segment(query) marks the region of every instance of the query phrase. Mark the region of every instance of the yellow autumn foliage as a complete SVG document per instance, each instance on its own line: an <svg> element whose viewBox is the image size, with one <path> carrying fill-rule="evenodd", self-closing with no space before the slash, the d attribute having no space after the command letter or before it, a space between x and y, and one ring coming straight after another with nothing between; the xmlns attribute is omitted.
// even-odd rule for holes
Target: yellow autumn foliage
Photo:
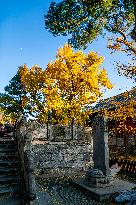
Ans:
<svg viewBox="0 0 136 205"><path fill-rule="evenodd" d="M117 106L115 110L111 111L105 110L105 114L110 118L112 118L117 122L118 122L116 127L113 128L113 131L116 133L134 134L136 134L136 101L133 99L128 99L127 102L123 103L124 102L115 102L113 103ZM129 96L126 96L126 100L127 98Z"/></svg>
<svg viewBox="0 0 136 205"><path fill-rule="evenodd" d="M99 57L97 53L93 52L89 52L88 54L85 54L81 51L74 52L71 46L65 43L64 47L58 49L55 61L48 63L47 68L43 70L37 67L34 67L29 70L24 65L24 68L20 70L21 79L27 91L32 93L34 95L39 92L42 93L42 98L46 99L43 102L44 111L39 112L38 119L45 119L44 115L50 111L52 114L53 120L65 124L71 123L74 118L78 124L82 124L84 123L91 111L91 110L87 111L87 105L90 105L98 100L101 95L102 97L102 88L104 87L110 89L112 88L112 85L109 79L108 79L106 70L101 68L103 61L103 57ZM39 101L35 101L35 107Z"/></svg>
<svg viewBox="0 0 136 205"><path fill-rule="evenodd" d="M8 122L9 123L14 124L15 122L15 120L13 116L9 114L10 115L7 115L3 112L5 111L0 108L0 124L4 124Z"/></svg>

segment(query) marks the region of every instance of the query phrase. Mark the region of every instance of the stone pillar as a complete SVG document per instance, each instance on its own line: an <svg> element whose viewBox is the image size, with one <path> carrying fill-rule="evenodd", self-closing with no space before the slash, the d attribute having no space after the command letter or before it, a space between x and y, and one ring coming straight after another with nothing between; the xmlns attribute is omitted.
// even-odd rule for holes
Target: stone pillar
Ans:
<svg viewBox="0 0 136 205"><path fill-rule="evenodd" d="M109 155L108 138L108 132L107 121L106 117L101 115L97 115L93 120L92 132L93 136L93 151L94 169L96 169L101 170L105 176L109 176L110 175L109 160Z"/></svg>
<svg viewBox="0 0 136 205"><path fill-rule="evenodd" d="M76 139L77 141L77 128L75 119L73 119L71 125L71 139L74 140Z"/></svg>
<svg viewBox="0 0 136 205"><path fill-rule="evenodd" d="M50 111L48 114L47 130L47 139L49 140L53 140L52 129L52 115Z"/></svg>
<svg viewBox="0 0 136 205"><path fill-rule="evenodd" d="M110 174L109 161L109 156L108 141L108 137L107 122L106 117L99 114L93 119L92 127L93 143L93 156L94 166L93 168L88 170L86 174L85 180L85 184L92 187L102 187L105 185L110 183L112 179Z"/></svg>

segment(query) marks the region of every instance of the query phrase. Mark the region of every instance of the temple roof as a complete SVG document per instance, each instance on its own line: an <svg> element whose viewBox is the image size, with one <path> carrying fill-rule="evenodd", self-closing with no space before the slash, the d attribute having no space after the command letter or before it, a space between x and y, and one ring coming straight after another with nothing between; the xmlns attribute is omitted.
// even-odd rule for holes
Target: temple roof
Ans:
<svg viewBox="0 0 136 205"><path fill-rule="evenodd" d="M136 102L136 87L133 87L131 90L127 91L112 97L102 100L101 100L95 105L94 109L99 110L99 109L110 108L114 108L116 107L115 103L119 103L120 102L124 104L126 104L131 100L135 100Z"/></svg>

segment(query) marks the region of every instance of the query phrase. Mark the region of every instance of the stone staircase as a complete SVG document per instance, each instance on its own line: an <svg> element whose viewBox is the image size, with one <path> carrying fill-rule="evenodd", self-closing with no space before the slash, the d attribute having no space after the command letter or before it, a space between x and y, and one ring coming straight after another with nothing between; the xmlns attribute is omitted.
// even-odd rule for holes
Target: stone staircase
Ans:
<svg viewBox="0 0 136 205"><path fill-rule="evenodd" d="M17 151L17 146L16 141L13 136L14 134L13 129L8 130L6 129L2 129L4 130L0 130L0 205L23 205L23 195L21 185L20 166L20 164Z"/></svg>

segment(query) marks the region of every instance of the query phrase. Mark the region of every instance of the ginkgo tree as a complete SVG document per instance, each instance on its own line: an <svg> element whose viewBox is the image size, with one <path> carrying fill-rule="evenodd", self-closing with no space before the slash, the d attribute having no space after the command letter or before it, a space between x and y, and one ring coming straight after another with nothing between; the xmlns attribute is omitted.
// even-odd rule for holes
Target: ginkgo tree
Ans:
<svg viewBox="0 0 136 205"><path fill-rule="evenodd" d="M41 70L37 73L33 72L33 68L29 70L29 69L24 66L24 68L20 70L21 79L27 91L30 92L31 90L31 96L28 96L28 98L32 96L36 93L41 93L42 97L42 103L43 107L41 112L36 117L41 121L47 120L47 116L49 112L52 113L53 122L56 121L60 123L66 124L70 124L74 119L79 124L83 124L87 118L91 111L90 109L88 112L87 106L97 101L102 95L102 87L106 88L111 89L112 85L109 79L108 79L106 70L101 68L104 59L95 52L90 52L87 54L85 54L81 51L74 52L71 46L66 43L63 48L59 48L54 62L50 62L45 70ZM33 99L36 107L39 103L39 98Z"/></svg>
<svg viewBox="0 0 136 205"><path fill-rule="evenodd" d="M22 99L22 103L23 107L26 107L28 104L30 108L30 113L32 117L40 119L38 120L41 121L45 121L47 120L46 111L46 100L45 96L43 92L43 88L45 87L45 73L38 65L34 65L31 69L28 68L26 64L24 66L20 67L19 68L18 73L19 73L21 77L21 81L25 91L26 91L27 95Z"/></svg>

